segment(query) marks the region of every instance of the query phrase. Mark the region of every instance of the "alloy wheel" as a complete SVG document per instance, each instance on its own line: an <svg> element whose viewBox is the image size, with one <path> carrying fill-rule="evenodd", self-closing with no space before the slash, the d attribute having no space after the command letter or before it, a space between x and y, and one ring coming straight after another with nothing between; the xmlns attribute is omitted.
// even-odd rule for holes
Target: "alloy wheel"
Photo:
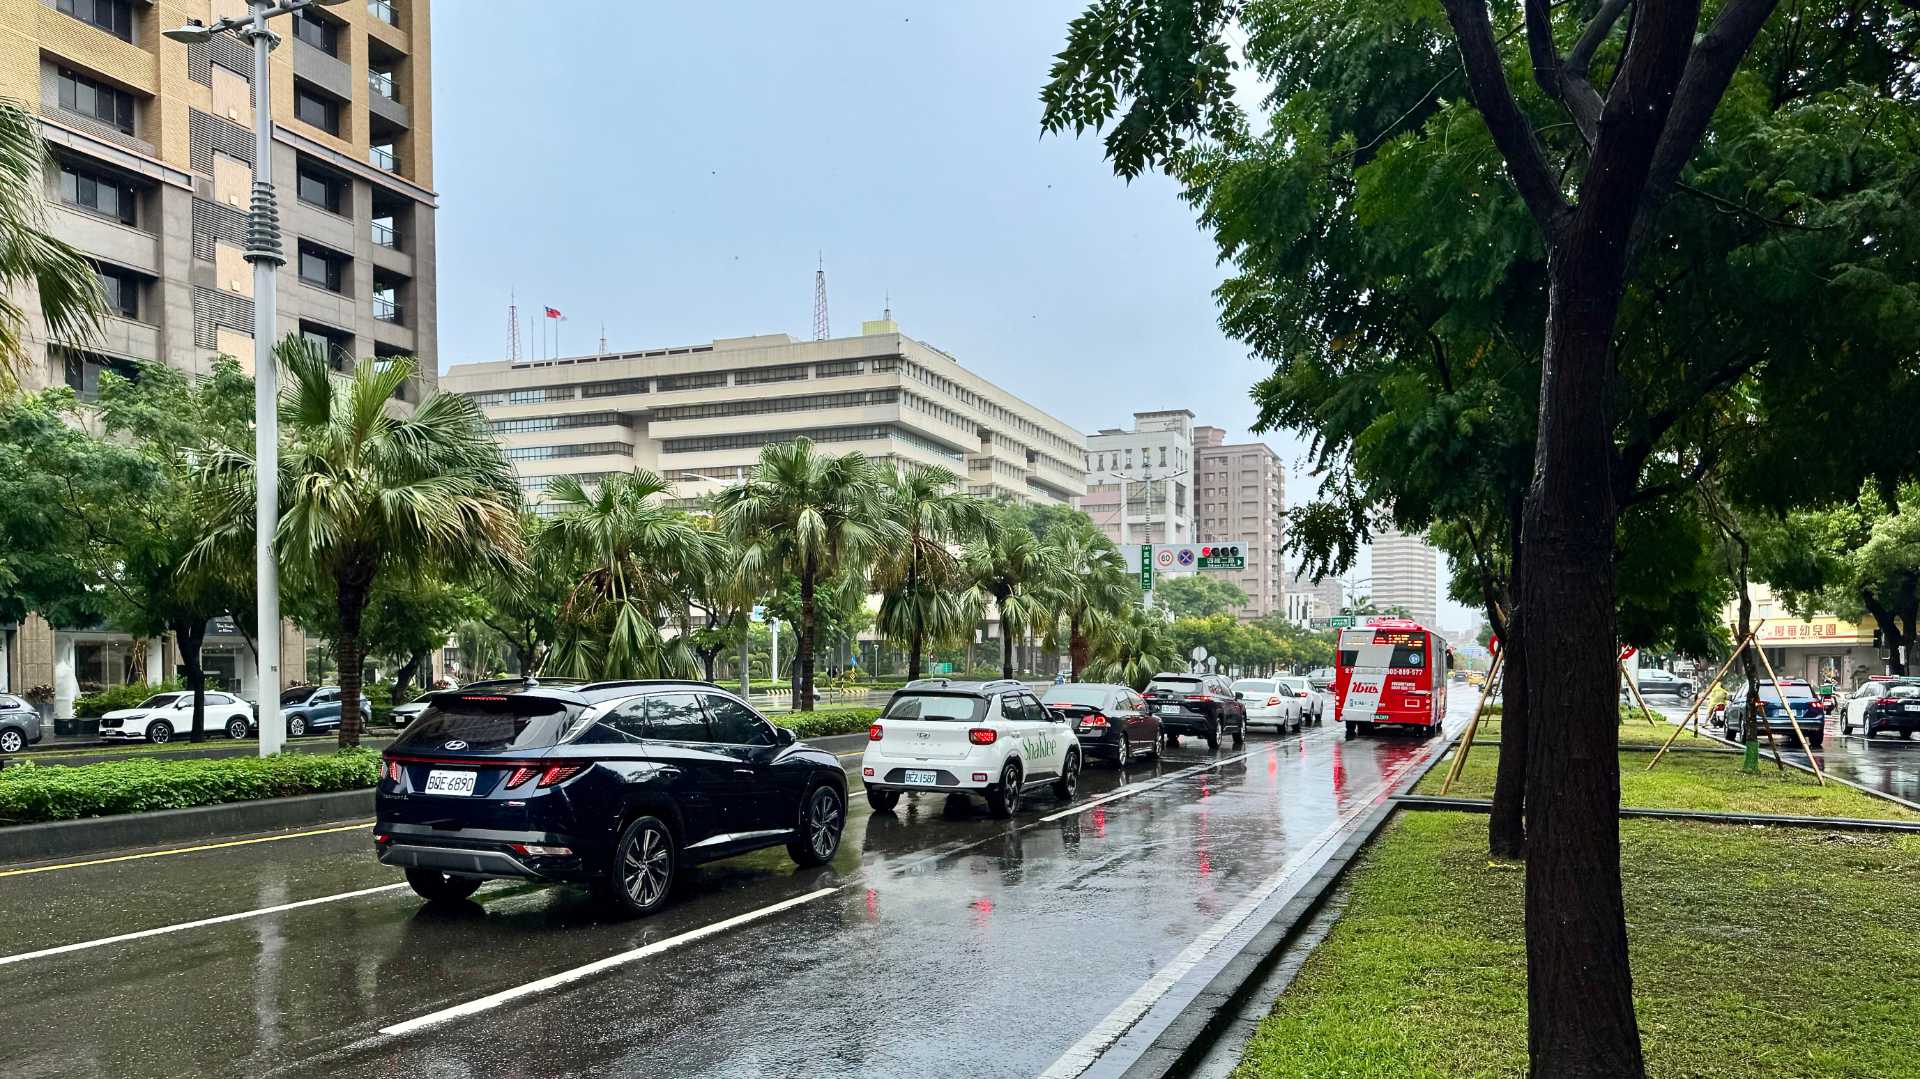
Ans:
<svg viewBox="0 0 1920 1079"><path fill-rule="evenodd" d="M837 797L831 788L823 786L816 791L809 812L810 838L813 851L824 860L830 858L837 847L840 838L841 808Z"/></svg>
<svg viewBox="0 0 1920 1079"><path fill-rule="evenodd" d="M24 736L18 731L9 730L0 733L0 752L11 753L21 752L25 746Z"/></svg>
<svg viewBox="0 0 1920 1079"><path fill-rule="evenodd" d="M643 907L651 907L659 901L665 890L668 878L669 853L664 835L655 828L646 828L641 832L637 843L629 843L624 853L622 874L627 893L635 903Z"/></svg>

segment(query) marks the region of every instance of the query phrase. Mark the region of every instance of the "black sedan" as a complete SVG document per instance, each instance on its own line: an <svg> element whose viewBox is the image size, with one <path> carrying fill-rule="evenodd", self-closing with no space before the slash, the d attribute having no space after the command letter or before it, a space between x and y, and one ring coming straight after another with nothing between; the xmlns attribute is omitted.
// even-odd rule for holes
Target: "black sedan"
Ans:
<svg viewBox="0 0 1920 1079"><path fill-rule="evenodd" d="M1176 745L1180 735L1195 735L1205 739L1210 750L1217 750L1221 741L1228 736L1236 748L1244 743L1247 721L1245 707L1234 693L1228 680L1223 676L1164 673L1153 676L1143 697L1161 723L1166 745Z"/></svg>
<svg viewBox="0 0 1920 1079"><path fill-rule="evenodd" d="M1041 696L1042 705L1071 724L1085 754L1110 758L1119 767L1127 767L1138 754L1157 754L1162 726L1140 695L1124 685L1099 683L1065 683L1049 687Z"/></svg>
<svg viewBox="0 0 1920 1079"><path fill-rule="evenodd" d="M650 914L665 904L682 867L781 844L800 866L824 865L837 852L848 805L845 774L834 754L803 744L716 685L682 681L628 681L559 686L485 685L433 694L427 709L383 754L384 772L376 791L375 847L381 862L403 868L413 890L429 900L462 900L490 877L584 883L631 914Z"/></svg>
<svg viewBox="0 0 1920 1079"><path fill-rule="evenodd" d="M1868 702L1863 713L1862 730L1867 739L1897 732L1904 739L1920 728L1920 684L1894 683L1885 688L1882 696Z"/></svg>

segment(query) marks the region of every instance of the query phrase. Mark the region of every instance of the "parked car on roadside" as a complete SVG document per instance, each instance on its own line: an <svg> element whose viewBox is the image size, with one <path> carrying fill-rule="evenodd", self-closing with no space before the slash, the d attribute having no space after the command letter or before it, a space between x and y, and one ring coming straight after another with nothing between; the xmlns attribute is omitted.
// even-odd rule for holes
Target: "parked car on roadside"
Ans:
<svg viewBox="0 0 1920 1079"><path fill-rule="evenodd" d="M1839 701L1838 711L1843 735L1851 734L1864 726L1865 714L1868 707L1881 699L1890 696L1891 687L1905 684L1920 685L1920 679L1898 676L1872 676Z"/></svg>
<svg viewBox="0 0 1920 1079"><path fill-rule="evenodd" d="M109 741L147 741L160 745L192 732L194 693L187 691L156 694L133 708L107 711L99 722L99 737ZM246 738L255 726L254 708L247 702L227 693L209 691L204 694L203 731L209 734L222 733L233 739Z"/></svg>
<svg viewBox="0 0 1920 1079"><path fill-rule="evenodd" d="M337 728L341 720L342 692L338 686L302 686L282 691L280 707L287 737L296 737ZM363 720L371 718L371 708L363 693L360 708Z"/></svg>
<svg viewBox="0 0 1920 1079"><path fill-rule="evenodd" d="M8 694L0 694L0 753L19 753L43 738L43 726L39 710L23 698Z"/></svg>
<svg viewBox="0 0 1920 1079"><path fill-rule="evenodd" d="M1160 720L1165 744L1173 746L1183 734L1204 738L1210 750L1217 750L1221 741L1230 737L1234 746L1243 746L1247 727L1247 712L1226 678L1218 675L1194 675L1168 672L1154 675L1146 688L1144 697Z"/></svg>
<svg viewBox="0 0 1920 1079"><path fill-rule="evenodd" d="M409 703L393 706L389 712L390 720L393 726L400 729L405 729L424 712L428 705L427 700L423 699Z"/></svg>
<svg viewBox="0 0 1920 1079"><path fill-rule="evenodd" d="M1818 706L1812 688L1804 679L1784 678L1777 687L1772 680L1761 680L1756 685L1761 714L1753 718L1753 728L1763 739L1770 730L1775 739L1784 739L1787 748L1798 748L1798 739L1793 736L1796 727L1812 749L1820 749L1824 744L1825 714ZM1732 692L1725 714L1725 736L1732 741L1744 741L1748 729L1747 694L1743 688Z"/></svg>
<svg viewBox="0 0 1920 1079"><path fill-rule="evenodd" d="M1028 792L1046 786L1059 801L1071 801L1076 791L1084 754L1079 738L1063 714L1046 709L1023 683L1013 680L927 679L895 692L870 728L860 771L869 803L876 811L892 812L903 794L925 792L983 798L994 817L1014 816Z"/></svg>
<svg viewBox="0 0 1920 1079"><path fill-rule="evenodd" d="M1234 681L1230 688L1245 708L1247 724L1272 724L1279 733L1294 733L1302 729L1305 723L1305 712L1309 697L1281 680L1274 678L1247 678Z"/></svg>
<svg viewBox="0 0 1920 1079"><path fill-rule="evenodd" d="M1695 691L1691 681L1660 668L1642 668L1634 674L1639 692L1643 697L1662 695L1675 697L1682 702L1691 701ZM1629 695L1623 678L1621 689L1622 696Z"/></svg>
<svg viewBox="0 0 1920 1079"><path fill-rule="evenodd" d="M792 731L778 728L734 695L706 682L664 680L550 685L524 683L436 693L419 719L383 752L383 775L376 789L375 846L380 862L405 869L408 883L427 900L462 900L490 877L584 883L628 913L648 915L665 905L683 868L783 843L791 859L803 866L825 865L838 852L847 806L846 775L834 754L797 741Z"/></svg>
<svg viewBox="0 0 1920 1079"><path fill-rule="evenodd" d="M1041 704L1051 713L1063 717L1076 733L1083 751L1090 757L1097 756L1110 759L1119 767L1126 767L1139 754L1157 755L1161 726L1139 694L1124 685L1104 683L1064 683L1047 687L1040 696Z"/></svg>
<svg viewBox="0 0 1920 1079"><path fill-rule="evenodd" d="M1920 683L1908 681L1885 684L1884 695L1869 701L1862 714L1861 731L1869 739L1885 734L1898 734L1903 739L1920 729ZM1851 732L1843 728L1843 733Z"/></svg>

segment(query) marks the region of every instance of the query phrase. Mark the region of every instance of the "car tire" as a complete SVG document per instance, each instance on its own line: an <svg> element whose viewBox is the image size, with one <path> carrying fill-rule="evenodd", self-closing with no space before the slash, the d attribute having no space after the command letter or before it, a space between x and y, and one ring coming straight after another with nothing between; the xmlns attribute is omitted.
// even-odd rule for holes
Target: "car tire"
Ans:
<svg viewBox="0 0 1920 1079"><path fill-rule="evenodd" d="M798 866L815 867L831 862L838 849L846 818L845 801L836 788L828 783L819 783L802 800L798 831L786 846L790 857Z"/></svg>
<svg viewBox="0 0 1920 1079"><path fill-rule="evenodd" d="M226 733L230 739L237 740L245 738L249 731L249 725L243 717L231 717L226 726Z"/></svg>
<svg viewBox="0 0 1920 1079"><path fill-rule="evenodd" d="M24 751L27 743L24 735L20 730L8 729L0 732L0 753L18 753Z"/></svg>
<svg viewBox="0 0 1920 1079"><path fill-rule="evenodd" d="M1133 762L1133 753L1130 739L1123 730L1116 752L1115 765L1117 769L1124 770L1130 767Z"/></svg>
<svg viewBox="0 0 1920 1079"><path fill-rule="evenodd" d="M164 744L170 742L173 733L171 725L166 720L157 720L150 723L146 731L146 739L153 744Z"/></svg>
<svg viewBox="0 0 1920 1079"><path fill-rule="evenodd" d="M1234 748L1239 748L1243 746L1245 742L1247 730L1247 725L1244 717L1235 730L1232 737L1232 743Z"/></svg>
<svg viewBox="0 0 1920 1079"><path fill-rule="evenodd" d="M1069 749L1064 761L1061 776L1052 783L1052 792L1059 801L1070 803L1075 798L1081 766L1081 757L1078 750Z"/></svg>
<svg viewBox="0 0 1920 1079"><path fill-rule="evenodd" d="M1178 735L1174 733L1166 733L1164 736L1164 742L1167 747L1173 748L1177 748L1178 744Z"/></svg>
<svg viewBox="0 0 1920 1079"><path fill-rule="evenodd" d="M898 805L901 795L899 791L877 789L869 787L865 793L871 808L879 812L893 812Z"/></svg>
<svg viewBox="0 0 1920 1079"><path fill-rule="evenodd" d="M300 737L306 735L308 728L308 721L304 715L296 714L287 718L286 725L286 736L291 737Z"/></svg>
<svg viewBox="0 0 1920 1079"><path fill-rule="evenodd" d="M1345 725L1345 737L1351 739L1357 736L1358 730L1358 723L1351 721L1347 721Z"/></svg>
<svg viewBox="0 0 1920 1079"><path fill-rule="evenodd" d="M601 895L623 912L637 916L651 915L665 905L671 894L677 867L677 851L672 832L659 817L643 814L628 824L617 841L605 878L596 886Z"/></svg>
<svg viewBox="0 0 1920 1079"><path fill-rule="evenodd" d="M421 868L410 868L405 871L406 882L419 896L430 903L441 902L455 902L466 899L474 893L482 882L479 878L453 876L438 870Z"/></svg>
<svg viewBox="0 0 1920 1079"><path fill-rule="evenodd" d="M991 813L995 818L1006 819L1011 817L1018 811L1022 796L1021 785L1022 773L1018 762L1009 760L1001 772L999 789L986 792L986 802Z"/></svg>
<svg viewBox="0 0 1920 1079"><path fill-rule="evenodd" d="M1205 738L1209 751L1217 751L1221 741L1223 732L1221 724L1217 718Z"/></svg>

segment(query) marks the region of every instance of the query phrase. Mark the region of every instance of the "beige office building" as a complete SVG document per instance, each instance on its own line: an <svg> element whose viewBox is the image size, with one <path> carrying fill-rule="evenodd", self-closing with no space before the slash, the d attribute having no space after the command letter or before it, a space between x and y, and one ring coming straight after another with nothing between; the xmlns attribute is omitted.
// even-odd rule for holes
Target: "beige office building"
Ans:
<svg viewBox="0 0 1920 1079"><path fill-rule="evenodd" d="M1380 609L1405 608L1414 620L1430 628L1434 627L1437 614L1437 550L1428 543L1423 535L1413 535L1389 528L1371 540L1371 598Z"/></svg>
<svg viewBox="0 0 1920 1079"><path fill-rule="evenodd" d="M861 336L802 342L783 334L721 339L704 344L515 363L503 361L454 365L441 377L442 390L465 394L483 407L531 499L538 499L552 477L571 474L587 482L637 468L657 471L673 481L679 498L699 498L741 480L765 445L805 436L831 452L859 451L870 458L943 467L955 473L972 494L1065 505L1086 490L1085 440L1074 428L975 374L945 352L903 334L892 320L865 322Z"/></svg>
<svg viewBox="0 0 1920 1079"><path fill-rule="evenodd" d="M1281 552L1285 503L1285 471L1277 454L1263 442L1226 443L1224 429L1200 425L1193 429L1196 505L1196 542L1235 541L1245 546L1246 566L1241 572L1221 574L1236 583L1249 598L1239 615L1246 620L1285 610L1285 567Z"/></svg>
<svg viewBox="0 0 1920 1079"><path fill-rule="evenodd" d="M86 400L97 393L100 373L151 360L200 374L223 352L253 367L253 273L243 254L254 156L252 49L228 34L189 46L161 36L167 28L247 14L244 0L0 0L0 91L34 109L54 157L44 180L50 229L95 259L112 313L97 340L49 340L37 318L30 332L27 390L64 383ZM358 357L418 355L421 374L404 396L415 400L437 380L429 0L351 0L337 5L312 5L271 22L282 39L272 58L273 165L286 263L276 281L280 334L300 333L328 349L339 366ZM136 650L126 635L29 619L17 627L0 627L0 687L53 686L56 713L66 715L77 692L123 682L142 664L150 678L172 672L173 658L166 642ZM252 658L230 627L213 627L207 655L219 686L252 695ZM286 648L288 678L301 676L304 646L296 637Z"/></svg>

